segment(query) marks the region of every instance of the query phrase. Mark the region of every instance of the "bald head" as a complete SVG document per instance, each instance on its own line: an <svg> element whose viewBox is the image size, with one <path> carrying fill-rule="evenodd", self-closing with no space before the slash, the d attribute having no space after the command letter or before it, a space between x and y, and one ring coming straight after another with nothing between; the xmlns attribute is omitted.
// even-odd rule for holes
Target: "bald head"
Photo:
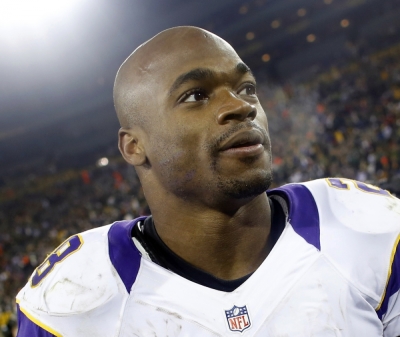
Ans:
<svg viewBox="0 0 400 337"><path fill-rule="evenodd" d="M156 108L151 104L162 94L155 89L160 80L168 80L166 71L178 63L189 62L196 57L196 50L215 49L236 55L236 53L228 43L217 36L205 30L196 27L185 26L168 29L158 34L137 48L125 61L121 66L117 74L114 86L114 104L121 127L126 128L131 128L136 125L145 129L149 121L155 117L152 110Z"/></svg>

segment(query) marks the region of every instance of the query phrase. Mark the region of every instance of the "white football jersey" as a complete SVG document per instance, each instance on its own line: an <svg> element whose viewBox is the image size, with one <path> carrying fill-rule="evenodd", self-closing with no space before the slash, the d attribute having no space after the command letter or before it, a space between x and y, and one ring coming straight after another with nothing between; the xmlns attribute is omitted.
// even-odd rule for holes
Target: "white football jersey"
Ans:
<svg viewBox="0 0 400 337"><path fill-rule="evenodd" d="M345 179L329 178L298 184L290 184L267 192L271 196L277 196L286 201L288 213L285 229L269 255L256 271L240 286L231 292L223 292L194 283L152 262L143 248L131 235L132 229L142 218L131 221L122 221L73 236L56 249L35 271L27 284L17 295L19 311L19 337L131 337L135 336L184 337L246 336L269 337L395 337L400 336L400 250L397 250L400 230L400 201L385 191L370 185Z"/></svg>

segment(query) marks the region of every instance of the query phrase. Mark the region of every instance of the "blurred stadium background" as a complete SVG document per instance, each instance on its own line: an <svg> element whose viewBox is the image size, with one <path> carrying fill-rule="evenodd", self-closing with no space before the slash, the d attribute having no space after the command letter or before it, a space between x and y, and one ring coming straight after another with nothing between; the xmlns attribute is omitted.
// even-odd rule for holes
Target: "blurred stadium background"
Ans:
<svg viewBox="0 0 400 337"><path fill-rule="evenodd" d="M15 326L14 297L34 269L53 248L73 233L109 223L118 219L129 219L149 212L133 168L123 162L116 147L118 124L113 108L112 89L115 74L122 61L141 43L163 29L178 25L196 25L214 32L232 44L242 58L253 70L259 82L258 95L268 115L273 146L274 185L329 176L339 176L369 182L389 190L394 194L400 194L400 0L131 0L108 1L104 0L0 0L0 291L0 336L11 336Z"/></svg>

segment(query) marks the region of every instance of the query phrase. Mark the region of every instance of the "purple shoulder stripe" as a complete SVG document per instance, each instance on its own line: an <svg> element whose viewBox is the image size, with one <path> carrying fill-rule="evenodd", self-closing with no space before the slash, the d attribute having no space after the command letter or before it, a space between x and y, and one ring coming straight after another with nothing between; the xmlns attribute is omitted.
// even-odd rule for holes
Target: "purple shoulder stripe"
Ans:
<svg viewBox="0 0 400 337"><path fill-rule="evenodd" d="M116 221L111 227L108 233L109 254L111 262L117 271L126 288L127 292L129 293L134 282L135 282L140 266L140 262L141 256L133 242L131 233L133 228L140 220L143 220L147 217L140 217L131 221Z"/></svg>
<svg viewBox="0 0 400 337"><path fill-rule="evenodd" d="M314 199L311 193L304 185L298 184L289 184L273 190L267 191L267 195L279 195L287 201L289 210L289 221L296 233L305 239L309 243L321 251L320 236L320 225L318 208Z"/></svg>
<svg viewBox="0 0 400 337"><path fill-rule="evenodd" d="M45 330L30 320L20 309L19 305L17 303L18 323L18 330L17 337L56 337L53 334Z"/></svg>
<svg viewBox="0 0 400 337"><path fill-rule="evenodd" d="M383 315L385 315L388 309L388 304L391 296L400 290L400 246L399 248L400 243L398 243L391 267L391 272L386 289L385 295L379 310L377 310L378 317L382 320Z"/></svg>

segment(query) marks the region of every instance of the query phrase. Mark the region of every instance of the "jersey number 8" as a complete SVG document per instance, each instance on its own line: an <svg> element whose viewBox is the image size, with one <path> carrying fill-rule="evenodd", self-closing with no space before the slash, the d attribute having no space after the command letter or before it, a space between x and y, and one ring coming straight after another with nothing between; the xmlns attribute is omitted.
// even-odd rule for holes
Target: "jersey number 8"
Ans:
<svg viewBox="0 0 400 337"><path fill-rule="evenodd" d="M327 178L326 180L329 186L337 189L344 190L349 190L350 188L350 183L353 183L355 187L363 192L369 193L386 196L392 197L392 195L387 191L373 185L349 179L331 178Z"/></svg>
<svg viewBox="0 0 400 337"><path fill-rule="evenodd" d="M68 257L80 249L83 244L83 240L80 235L74 235L69 238L65 241L59 246L46 258L42 264L37 267L31 279L31 287L35 287L39 285L48 274L52 271L56 264L61 262Z"/></svg>

